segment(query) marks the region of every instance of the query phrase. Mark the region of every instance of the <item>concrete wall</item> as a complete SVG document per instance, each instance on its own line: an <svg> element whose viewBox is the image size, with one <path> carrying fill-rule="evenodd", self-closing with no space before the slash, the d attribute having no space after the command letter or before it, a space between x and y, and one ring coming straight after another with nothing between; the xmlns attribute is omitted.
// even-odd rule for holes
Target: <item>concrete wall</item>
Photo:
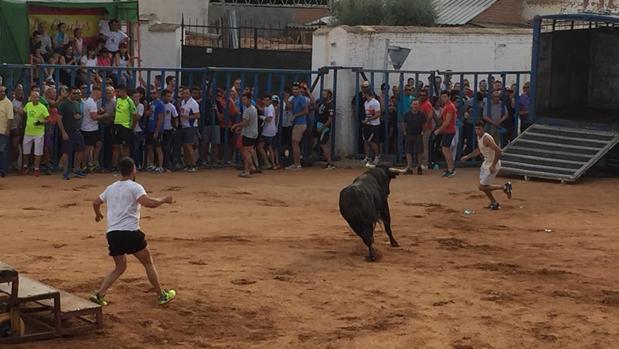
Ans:
<svg viewBox="0 0 619 349"><path fill-rule="evenodd" d="M532 20L534 16L539 15L559 14L557 13L567 12L571 13L581 11L596 11L609 10L613 12L619 12L619 0L536 0L524 0L523 18L527 21Z"/></svg>
<svg viewBox="0 0 619 349"><path fill-rule="evenodd" d="M164 23L180 24L182 14L188 15L193 18L205 19L208 18L208 14L209 0L139 0L139 12L141 17L150 15L151 14L156 14L160 21Z"/></svg>
<svg viewBox="0 0 619 349"><path fill-rule="evenodd" d="M412 50L401 70L430 71L440 70L488 72L507 71L530 71L532 31L525 29L442 28L396 27L351 27L341 26L334 28L324 28L315 32L313 38L312 68L316 69L325 66L363 67L367 69L393 69L385 60L387 40L392 45L410 48ZM350 103L355 93L356 75L348 70L341 70L338 76L337 99L337 138L336 150L339 155L350 155L354 149L354 140L350 133L354 126L353 111ZM382 74L375 77L375 91L379 88L383 78ZM390 74L390 84L397 83L397 74ZM330 87L333 74L329 74L324 82ZM418 77L425 80L427 76Z"/></svg>
<svg viewBox="0 0 619 349"><path fill-rule="evenodd" d="M159 24L152 26L146 23L140 24L141 48L141 66L151 68L179 68L181 65L181 32L180 28L173 29L168 26ZM168 28L160 28L162 26Z"/></svg>

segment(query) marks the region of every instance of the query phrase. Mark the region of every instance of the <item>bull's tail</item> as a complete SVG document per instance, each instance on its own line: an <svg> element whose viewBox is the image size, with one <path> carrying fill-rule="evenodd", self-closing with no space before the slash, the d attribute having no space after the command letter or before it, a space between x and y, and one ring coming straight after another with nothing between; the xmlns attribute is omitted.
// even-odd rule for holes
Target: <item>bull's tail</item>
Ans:
<svg viewBox="0 0 619 349"><path fill-rule="evenodd" d="M378 220L377 213L373 200L366 195L365 192L356 186L352 185L345 188L341 191L339 204L340 208L340 212L351 228L369 247L373 240L373 233L376 221Z"/></svg>

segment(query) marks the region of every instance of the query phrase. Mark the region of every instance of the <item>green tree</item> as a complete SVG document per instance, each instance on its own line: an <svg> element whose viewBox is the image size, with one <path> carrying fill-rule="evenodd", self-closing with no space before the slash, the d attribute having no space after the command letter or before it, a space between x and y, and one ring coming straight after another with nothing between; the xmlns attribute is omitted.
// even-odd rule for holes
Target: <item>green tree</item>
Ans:
<svg viewBox="0 0 619 349"><path fill-rule="evenodd" d="M435 24L436 16L436 12L432 0L386 0L384 6L384 18L382 24L396 26L407 26L411 25L416 26L431 26Z"/></svg>
<svg viewBox="0 0 619 349"><path fill-rule="evenodd" d="M335 0L332 6L332 14L336 19L335 24L340 25L380 25L411 26L415 25L422 26L430 26L435 24L436 16L436 12L432 0Z"/></svg>
<svg viewBox="0 0 619 349"><path fill-rule="evenodd" d="M379 0L340 0L335 2L333 9L333 14L336 18L336 24L341 25L348 25L352 26L359 25L380 25L384 18L384 4Z"/></svg>

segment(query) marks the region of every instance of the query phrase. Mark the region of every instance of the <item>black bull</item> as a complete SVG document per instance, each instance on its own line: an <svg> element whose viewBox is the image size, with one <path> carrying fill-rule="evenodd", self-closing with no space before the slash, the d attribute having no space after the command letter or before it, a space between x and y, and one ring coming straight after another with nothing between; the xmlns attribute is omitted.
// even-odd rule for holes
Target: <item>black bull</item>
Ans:
<svg viewBox="0 0 619 349"><path fill-rule="evenodd" d="M392 178L393 179L403 171L382 166L367 171L355 179L352 184L344 188L340 193L339 205L341 214L348 223L352 229L363 241L369 249L368 261L376 261L376 254L372 246L375 226L379 220L382 220L387 234L389 238L391 246L398 247L399 245L393 236L391 228L391 223L388 199L390 192L389 186Z"/></svg>

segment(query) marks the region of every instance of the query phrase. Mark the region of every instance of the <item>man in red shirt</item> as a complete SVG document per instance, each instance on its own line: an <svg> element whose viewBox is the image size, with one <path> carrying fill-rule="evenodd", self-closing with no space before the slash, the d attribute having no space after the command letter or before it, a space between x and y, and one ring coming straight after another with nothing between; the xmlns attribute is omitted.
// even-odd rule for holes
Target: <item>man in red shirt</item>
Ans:
<svg viewBox="0 0 619 349"><path fill-rule="evenodd" d="M419 91L418 97L421 104L420 109L425 114L426 118L426 124L422 133L423 137L424 148L423 159L419 159L422 169L427 169L426 165L428 164L429 160L430 138L433 128L433 108L431 103L428 98L428 89L423 89Z"/></svg>
<svg viewBox="0 0 619 349"><path fill-rule="evenodd" d="M447 164L447 168L443 174L443 177L452 177L456 174L455 170L453 154L450 148L456 132L456 107L450 100L449 91L442 91L440 98L441 98L442 110L441 116L442 122L440 127L435 131L435 135L442 134L441 146L444 157Z"/></svg>

